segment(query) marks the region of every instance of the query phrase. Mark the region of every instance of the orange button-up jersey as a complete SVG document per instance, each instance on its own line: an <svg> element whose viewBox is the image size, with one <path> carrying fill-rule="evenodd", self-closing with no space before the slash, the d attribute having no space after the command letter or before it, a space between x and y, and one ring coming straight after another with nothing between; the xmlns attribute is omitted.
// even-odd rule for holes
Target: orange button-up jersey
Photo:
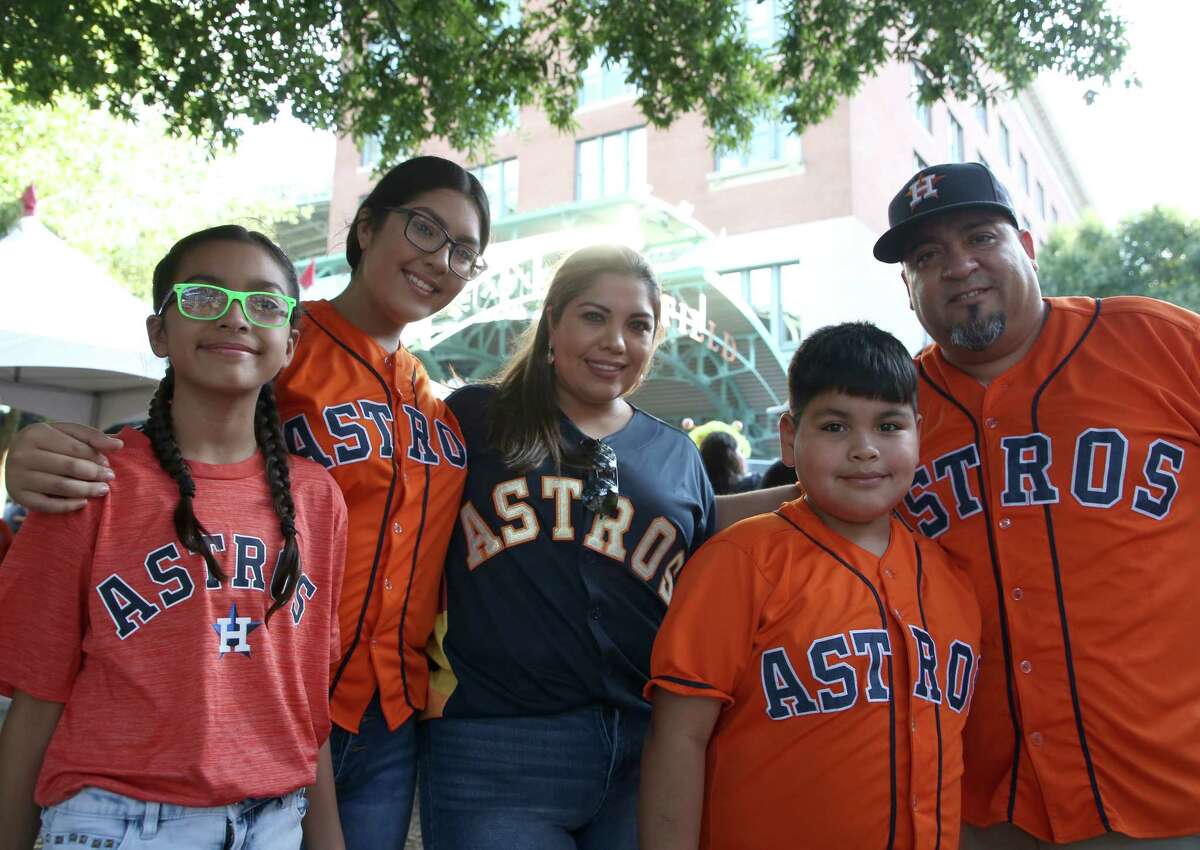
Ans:
<svg viewBox="0 0 1200 850"><path fill-rule="evenodd" d="M802 499L739 523L709 541L685 566L653 651L648 697L655 686L686 696L715 698L724 704L708 747L701 849L777 850L784 847L936 850L958 847L962 765L961 738L978 664L979 612L967 578L936 545L915 536L893 518L890 545L882 559L854 545L825 526Z"/></svg>
<svg viewBox="0 0 1200 850"><path fill-rule="evenodd" d="M331 715L334 723L354 732L376 689L389 727L394 728L425 706L428 678L425 648L433 627L445 554L464 485L467 455L459 425L444 403L433 395L422 363L405 350L387 353L372 338L343 318L329 302L306 302L295 358L276 381L285 435L290 449L325 465L343 492L349 512L347 557L339 612L342 652L331 670Z"/></svg>
<svg viewBox="0 0 1200 850"><path fill-rule="evenodd" d="M1070 843L1112 830L1143 838L1200 833L1200 656L1193 650L1200 600L1200 457L1184 462L1200 448L1200 316L1151 299L1123 297L1097 301L1086 298L1046 299L1050 310L1037 342L1020 362L986 386L951 365L935 347L919 356L922 462L905 505L919 529L942 544L971 574L983 613L983 665L965 743L964 813L967 821L981 826L1009 820L1042 840Z"/></svg>

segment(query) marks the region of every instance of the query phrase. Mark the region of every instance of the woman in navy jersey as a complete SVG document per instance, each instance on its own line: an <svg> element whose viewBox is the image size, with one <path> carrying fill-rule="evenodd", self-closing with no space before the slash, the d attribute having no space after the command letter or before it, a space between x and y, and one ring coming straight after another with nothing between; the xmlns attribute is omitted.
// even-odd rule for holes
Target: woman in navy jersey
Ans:
<svg viewBox="0 0 1200 850"><path fill-rule="evenodd" d="M422 725L422 826L428 850L459 848L635 848L638 764L649 711L642 697L653 639L668 604L677 570L715 527L715 501L697 451L688 436L633 406L624 398L642 381L661 333L659 285L646 262L630 249L602 246L579 250L564 261L550 285L542 314L497 382L457 390L447 401L464 429L468 450L467 488L446 564L446 609L437 626L428 721Z"/></svg>

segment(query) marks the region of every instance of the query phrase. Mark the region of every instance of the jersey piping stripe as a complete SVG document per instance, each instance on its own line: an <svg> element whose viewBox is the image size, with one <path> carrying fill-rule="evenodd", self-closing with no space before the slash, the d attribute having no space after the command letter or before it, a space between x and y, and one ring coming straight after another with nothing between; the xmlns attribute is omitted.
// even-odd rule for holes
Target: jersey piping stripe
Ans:
<svg viewBox="0 0 1200 850"><path fill-rule="evenodd" d="M702 682L688 680L683 678L666 675L653 677L653 678L671 682L692 688L708 690L716 690L712 685Z"/></svg>
<svg viewBox="0 0 1200 850"><path fill-rule="evenodd" d="M887 850L893 850L895 842L897 815L896 737L895 690L892 659L889 654L887 661L889 696L889 751L890 773L890 806ZM861 572L807 532L796 523L778 510L773 513L782 519L858 578L871 593L876 604L881 623L881 628L887 631L887 613L877 590Z"/></svg>
<svg viewBox="0 0 1200 850"><path fill-rule="evenodd" d="M425 479L422 497L420 521L414 546L409 576L398 629L398 645L401 655L401 675L405 699L410 708L417 710L410 697L407 676L407 666L404 662L404 636L409 602L411 598L412 585L415 578L427 517L429 495L431 483L430 464L423 464ZM410 381L414 403L416 398L416 371L415 367L410 376ZM393 474L395 467L395 453L393 459Z"/></svg>
<svg viewBox="0 0 1200 850"><path fill-rule="evenodd" d="M1057 551L1051 505L1045 504L1043 509L1057 598L1063 642L1068 681L1078 738L1099 819L1106 832L1112 831L1098 784L1083 722L1081 706L1075 674L1059 557ZM1101 300L1097 299L1091 320L1074 345L1059 364L1054 368L1032 397L1031 421L1034 432L1040 432L1038 421L1038 405L1044 391L1080 348L1097 323L1101 310Z"/></svg>
<svg viewBox="0 0 1200 850"><path fill-rule="evenodd" d="M942 731L940 713L941 703L934 703L935 728L937 744L936 818L937 826L935 850L940 850L942 833L942 800L943 766L944 759ZM924 610L922 594L924 577L923 572L923 561L921 548L918 544L915 548L917 565L916 576L918 609L924 631L929 632L927 620ZM947 682L948 690L951 683Z"/></svg>
<svg viewBox="0 0 1200 850"><path fill-rule="evenodd" d="M386 538L387 518L390 514L391 507L395 491L397 472L394 452L391 478L380 521L380 528L371 567L369 581L364 596L352 641L340 661L336 672L331 679L329 690L330 698L334 694L342 676L360 642L363 626L375 583L383 545ZM312 314L306 312L306 316L311 322L364 367L380 384L383 389L390 409L393 405L393 398L389 385L373 366L331 331L314 318ZM397 445L395 430L393 424L393 445ZM407 690L404 696L408 702Z"/></svg>
<svg viewBox="0 0 1200 850"><path fill-rule="evenodd" d="M1012 823L1015 810L1019 764L1022 751L1023 733L1016 706L1015 684L1013 678L1013 661L1004 591L994 533L994 529L981 462L975 469L978 492L986 495L980 501L983 512L998 606L1005 674L1007 698L1014 739L1009 795L1006 816L1007 822ZM974 444L981 459L985 455L980 444L978 424L970 412L946 389L935 383L922 362L919 366L920 376L932 389L960 411L972 426Z"/></svg>

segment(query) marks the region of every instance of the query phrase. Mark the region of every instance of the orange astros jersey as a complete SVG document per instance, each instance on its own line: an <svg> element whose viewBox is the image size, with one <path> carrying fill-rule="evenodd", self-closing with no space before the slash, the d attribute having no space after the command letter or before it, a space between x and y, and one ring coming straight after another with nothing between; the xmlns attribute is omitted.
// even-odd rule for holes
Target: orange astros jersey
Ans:
<svg viewBox="0 0 1200 850"><path fill-rule="evenodd" d="M425 646L432 631L446 549L459 506L466 468L466 452L457 420L430 389L428 376L418 360L402 348L389 355L369 336L342 317L328 301L305 302L297 355L277 380L280 412L289 449L325 465L341 489L349 510L347 557L339 611L342 651L331 670L331 714L333 722L353 733L377 688L389 727L393 729L425 705L428 677Z"/></svg>
<svg viewBox="0 0 1200 850"><path fill-rule="evenodd" d="M711 540L686 564L653 651L648 697L654 686L682 695L715 698L724 704L708 748L700 848L709 850L778 850L784 848L879 850L953 850L958 847L962 762L961 735L978 663L979 612L967 580L939 547L910 533L898 519L892 519L890 547L881 559L849 542L825 526L803 499L784 504L778 512L742 521Z"/></svg>
<svg viewBox="0 0 1200 850"><path fill-rule="evenodd" d="M983 666L965 742L964 810L967 821L982 826L1008 820L1040 839L1061 843L1085 839L1111 830L1142 838L1200 833L1200 658L1195 651L1195 616L1200 607L1200 480L1200 457L1185 461L1200 448L1200 316L1145 297L1054 298L1037 342L1020 362L986 386L950 365L935 347L919 356L922 462L905 503L916 526L969 568L983 612Z"/></svg>

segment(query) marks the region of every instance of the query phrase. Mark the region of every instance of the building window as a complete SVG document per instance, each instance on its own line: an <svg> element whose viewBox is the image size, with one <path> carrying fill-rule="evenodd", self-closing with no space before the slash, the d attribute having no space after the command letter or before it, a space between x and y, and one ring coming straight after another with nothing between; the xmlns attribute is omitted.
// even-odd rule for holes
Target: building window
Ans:
<svg viewBox="0 0 1200 850"><path fill-rule="evenodd" d="M628 68L625 62L606 59L602 54L596 53L583 71L577 106L581 108L617 99L636 96L637 87L626 82Z"/></svg>
<svg viewBox="0 0 1200 850"><path fill-rule="evenodd" d="M382 157L380 137L376 135L369 135L362 140L360 151L360 160L359 167L365 169L374 169L381 161Z"/></svg>
<svg viewBox="0 0 1200 850"><path fill-rule="evenodd" d="M1059 222L1059 215L1057 209L1052 205L1050 209L1051 217L1051 221L1056 224Z"/></svg>
<svg viewBox="0 0 1200 850"><path fill-rule="evenodd" d="M999 122L1000 136L1000 145L1003 158L1006 166L1011 168L1012 164L1011 146L1011 142L1009 130L1002 118Z"/></svg>
<svg viewBox="0 0 1200 850"><path fill-rule="evenodd" d="M985 133L988 133L989 121L989 111L987 101L980 99L976 105L976 116Z"/></svg>
<svg viewBox="0 0 1200 850"><path fill-rule="evenodd" d="M791 317L784 314L782 303L782 291L800 291L800 263L791 262L730 270L722 273L721 277L734 292L740 292L742 298L759 316L768 327L777 345L782 348L795 347L799 342L799 324Z"/></svg>
<svg viewBox="0 0 1200 850"><path fill-rule="evenodd" d="M1022 228L1028 231L1032 231L1032 224L1029 219L1028 216L1022 215L1021 222L1022 220Z"/></svg>
<svg viewBox="0 0 1200 850"><path fill-rule="evenodd" d="M914 63L911 67L913 78L913 93L912 97L914 113L917 120L926 131L932 133L932 108L930 104L922 103L919 99L919 87L927 78L925 72Z"/></svg>
<svg viewBox="0 0 1200 850"><path fill-rule="evenodd" d="M914 157L914 164L916 171L921 171L928 167L928 163L924 159L918 152L914 151L913 155Z"/></svg>
<svg viewBox="0 0 1200 850"><path fill-rule="evenodd" d="M790 125L781 120L758 118L754 123L751 140L739 150L717 150L715 169L718 173L727 173L777 163L800 161L802 156L800 137L793 133Z"/></svg>
<svg viewBox="0 0 1200 850"><path fill-rule="evenodd" d="M1026 196L1030 195L1030 179L1028 161L1024 154L1019 154L1019 174L1022 187Z"/></svg>
<svg viewBox="0 0 1200 850"><path fill-rule="evenodd" d="M743 7L746 24L747 39L753 44L768 50L772 49L782 34L784 25L778 0L743 0Z"/></svg>
<svg viewBox="0 0 1200 850"><path fill-rule="evenodd" d="M965 147L963 127L953 115L949 115L950 147L950 162L961 162L965 161Z"/></svg>
<svg viewBox="0 0 1200 850"><path fill-rule="evenodd" d="M1038 205L1039 215L1044 222L1046 219L1046 199L1044 187L1040 181L1036 181L1036 197Z"/></svg>
<svg viewBox="0 0 1200 850"><path fill-rule="evenodd" d="M580 201L642 192L646 184L646 132L644 126L630 129L585 140L576 143L576 198Z"/></svg>
<svg viewBox="0 0 1200 850"><path fill-rule="evenodd" d="M476 167L469 170L481 183L488 197L492 219L499 220L516 212L518 203L519 162L517 158L511 158L495 163Z"/></svg>

